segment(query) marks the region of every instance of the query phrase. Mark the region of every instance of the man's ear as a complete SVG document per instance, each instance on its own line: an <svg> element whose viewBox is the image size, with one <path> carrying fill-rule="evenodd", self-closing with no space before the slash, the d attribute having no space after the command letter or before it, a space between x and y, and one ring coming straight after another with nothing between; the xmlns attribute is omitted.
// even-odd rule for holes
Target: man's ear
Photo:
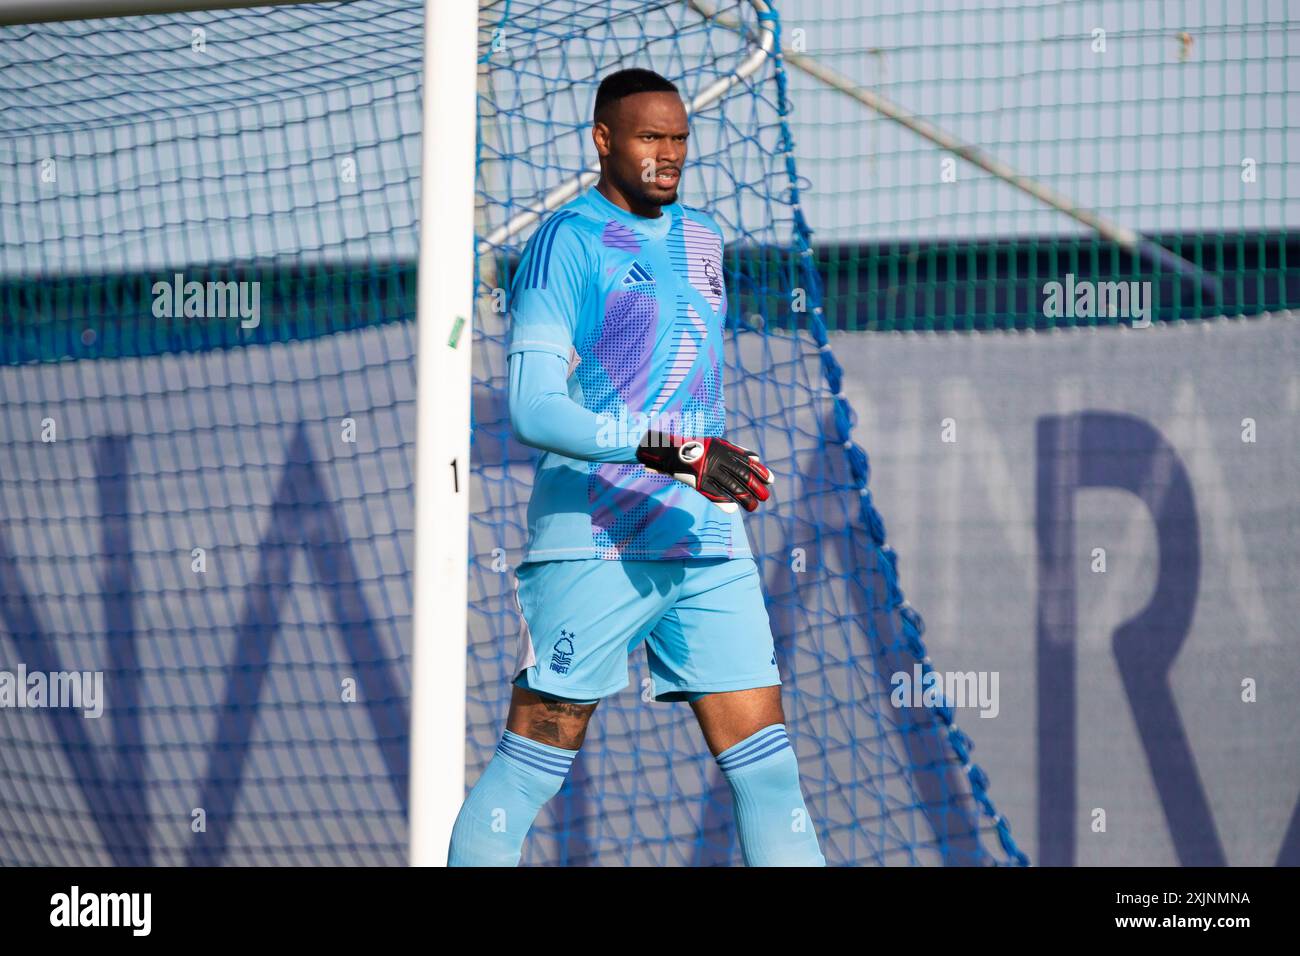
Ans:
<svg viewBox="0 0 1300 956"><path fill-rule="evenodd" d="M597 122L593 124L592 133L592 139L600 158L605 158L609 155L610 151L611 132L609 127L603 122Z"/></svg>

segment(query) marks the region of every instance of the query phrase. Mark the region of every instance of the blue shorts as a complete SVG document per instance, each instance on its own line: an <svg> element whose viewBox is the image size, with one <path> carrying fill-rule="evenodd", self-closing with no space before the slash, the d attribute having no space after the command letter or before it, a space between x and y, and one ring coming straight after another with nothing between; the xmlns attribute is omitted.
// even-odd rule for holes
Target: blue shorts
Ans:
<svg viewBox="0 0 1300 956"><path fill-rule="evenodd" d="M661 701L692 700L707 693L780 685L774 643L756 565L752 558L618 561L595 558L525 563L518 568L515 594L521 620L514 684L543 695L590 702L622 690L629 684L628 654L645 640L655 699Z"/></svg>

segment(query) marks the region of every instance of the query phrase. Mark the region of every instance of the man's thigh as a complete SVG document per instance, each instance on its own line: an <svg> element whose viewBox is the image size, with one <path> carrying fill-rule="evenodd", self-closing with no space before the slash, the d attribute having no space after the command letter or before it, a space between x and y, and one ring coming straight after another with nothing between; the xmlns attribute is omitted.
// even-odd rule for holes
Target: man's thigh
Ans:
<svg viewBox="0 0 1300 956"><path fill-rule="evenodd" d="M759 688L773 688L779 701L779 676L772 633L755 562L748 558L690 562L676 602L663 614L646 641L656 700L698 700L703 694L717 694Z"/></svg>

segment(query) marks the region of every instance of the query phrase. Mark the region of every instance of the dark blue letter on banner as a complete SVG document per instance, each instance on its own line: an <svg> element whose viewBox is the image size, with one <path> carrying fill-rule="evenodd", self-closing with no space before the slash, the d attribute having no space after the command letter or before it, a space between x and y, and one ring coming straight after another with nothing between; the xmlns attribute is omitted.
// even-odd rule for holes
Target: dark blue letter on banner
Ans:
<svg viewBox="0 0 1300 956"><path fill-rule="evenodd" d="M1191 482L1176 452L1150 423L1129 415L1092 411L1040 418L1037 425L1038 683L1039 863L1047 866L1076 864L1077 798L1076 569L1079 563L1073 515L1076 492L1091 488L1124 489L1141 499L1155 522L1158 546L1158 569L1154 593L1144 609L1113 632L1112 649L1181 865L1225 865L1225 858L1170 686L1169 673L1190 628L1200 576L1199 533Z"/></svg>

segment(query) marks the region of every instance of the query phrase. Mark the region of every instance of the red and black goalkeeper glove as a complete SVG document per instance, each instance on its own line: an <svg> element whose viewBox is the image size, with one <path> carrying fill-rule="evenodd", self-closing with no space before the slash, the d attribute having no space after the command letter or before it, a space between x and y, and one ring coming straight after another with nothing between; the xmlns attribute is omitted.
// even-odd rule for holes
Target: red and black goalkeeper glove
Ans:
<svg viewBox="0 0 1300 956"><path fill-rule="evenodd" d="M756 453L721 438L687 438L651 431L644 436L637 450L637 459L647 468L670 475L694 488L725 511L734 512L738 504L750 512L754 511L760 501L768 500L773 477L771 471L761 463Z"/></svg>

